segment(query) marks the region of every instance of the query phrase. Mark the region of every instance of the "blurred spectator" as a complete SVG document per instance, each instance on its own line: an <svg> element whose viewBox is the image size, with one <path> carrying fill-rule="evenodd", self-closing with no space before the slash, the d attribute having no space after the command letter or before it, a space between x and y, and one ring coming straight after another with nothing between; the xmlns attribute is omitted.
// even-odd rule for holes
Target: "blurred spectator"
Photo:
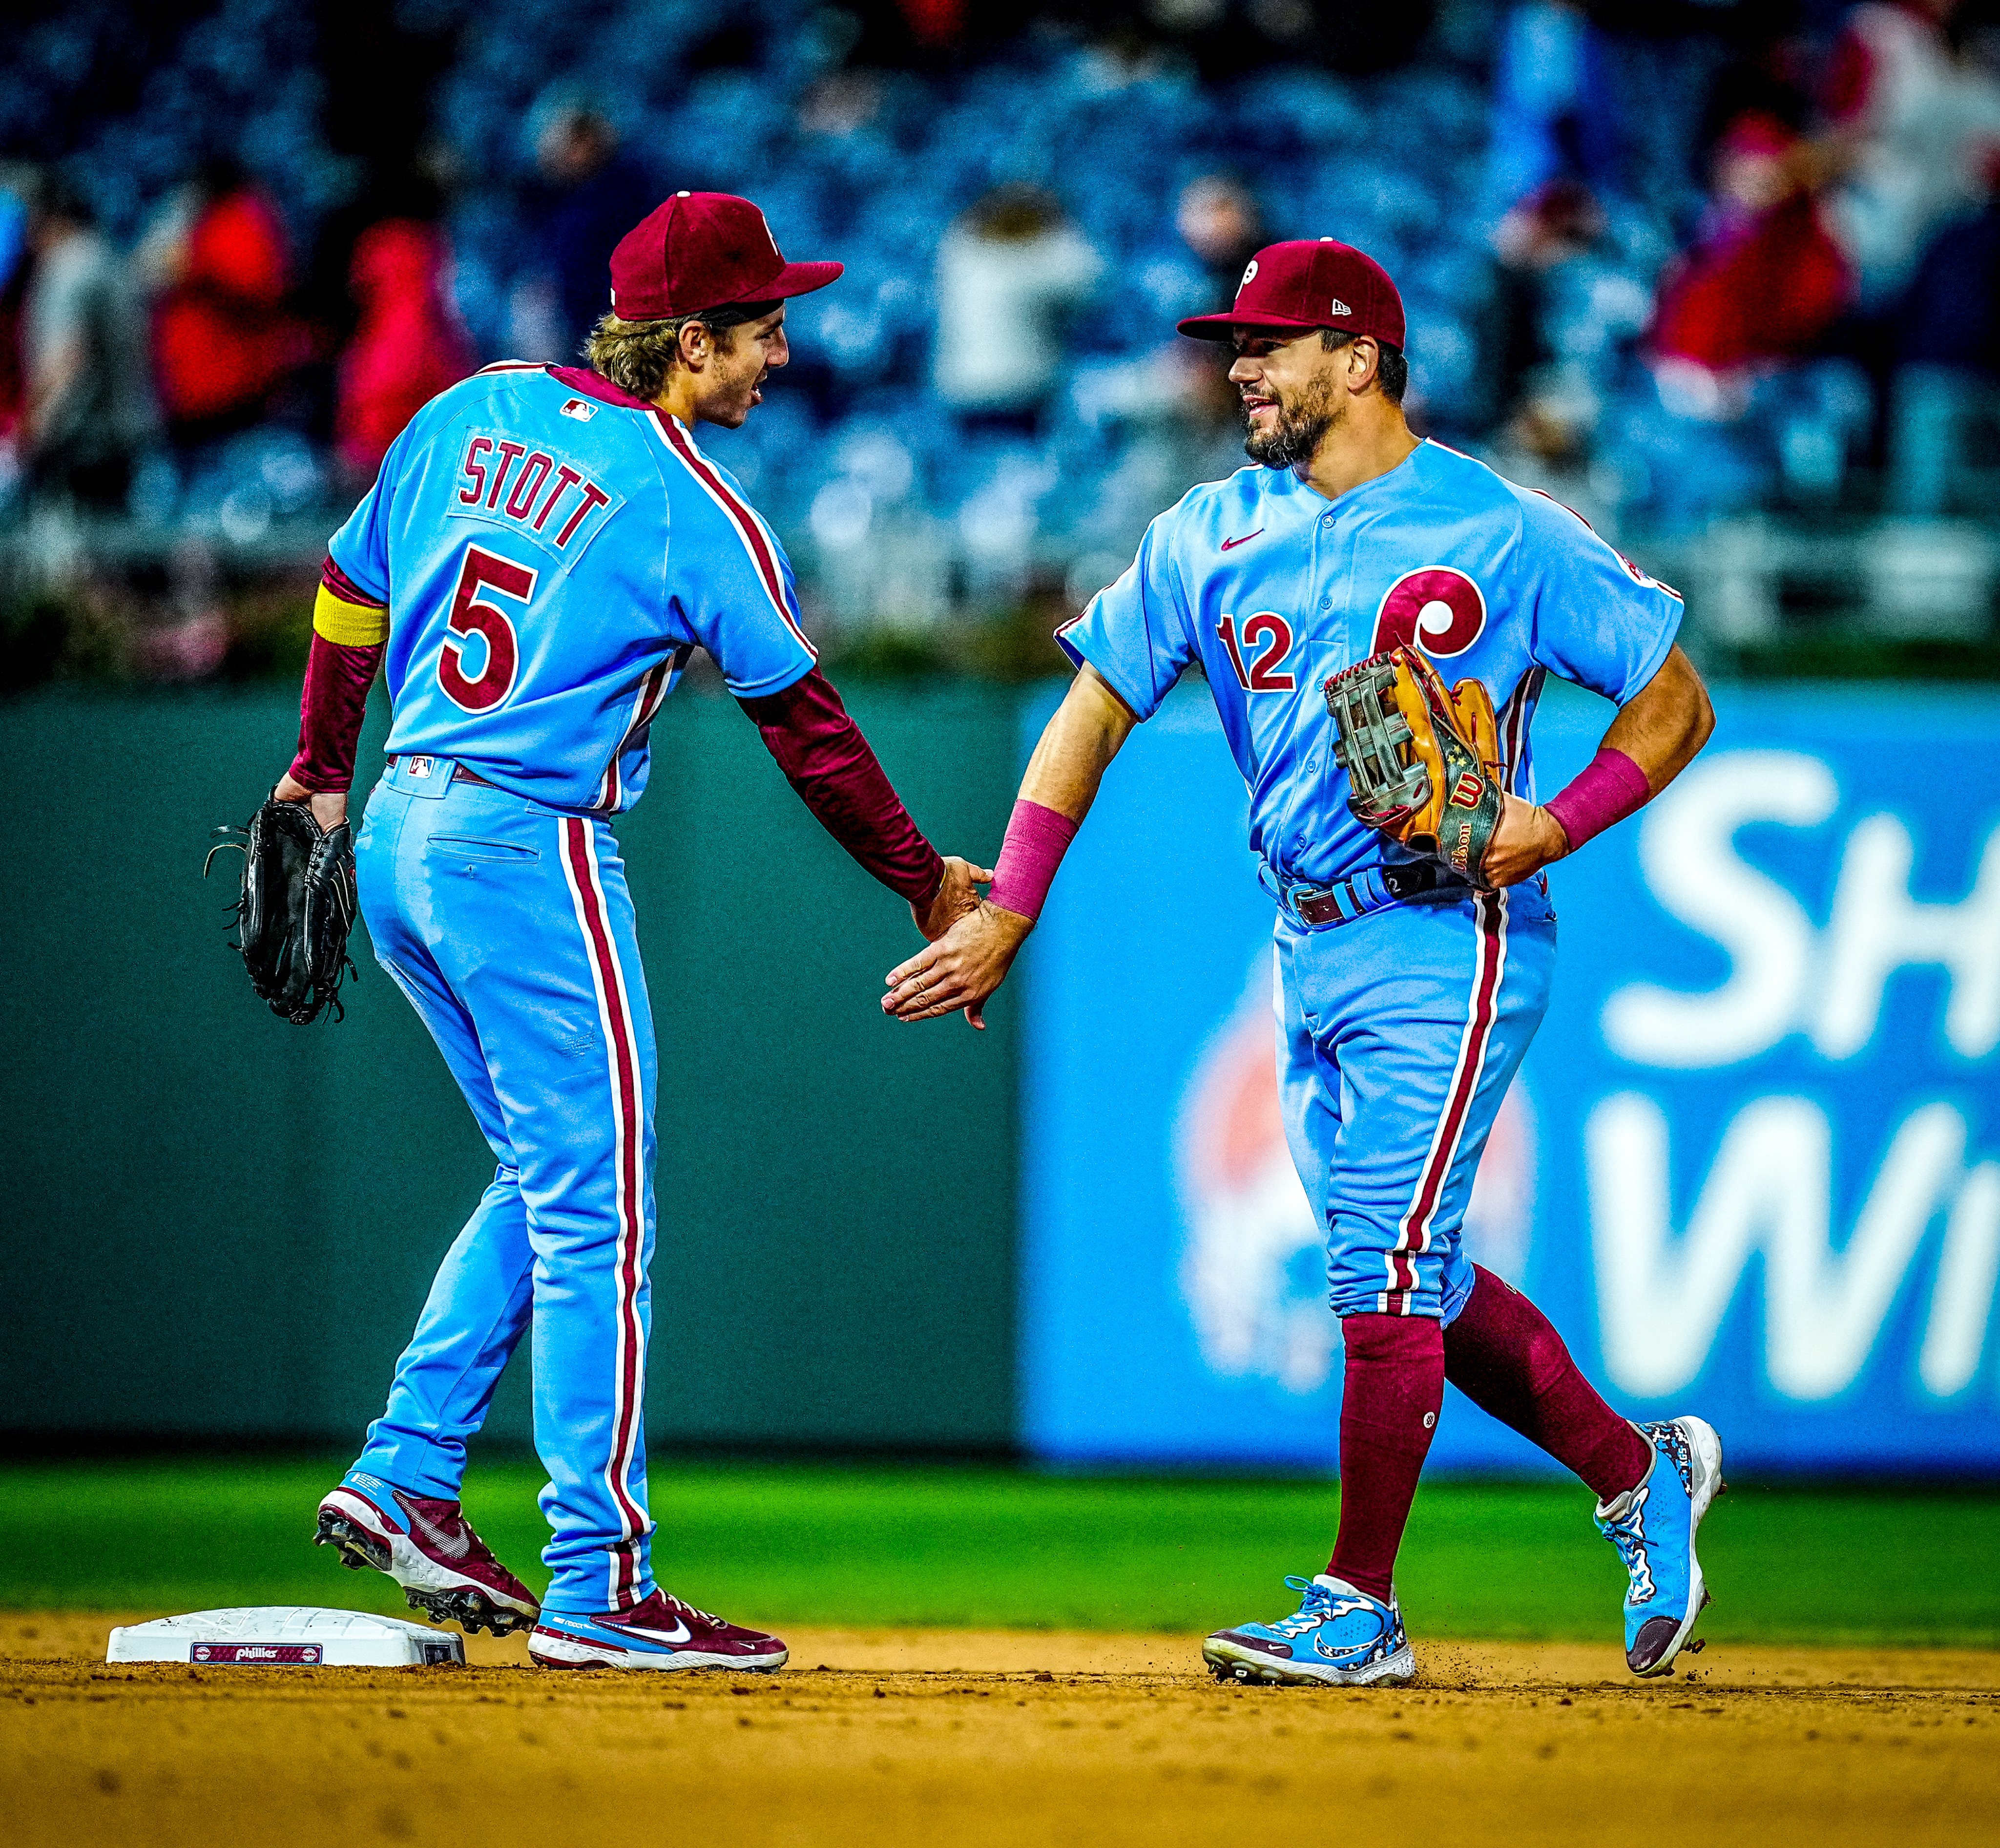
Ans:
<svg viewBox="0 0 2000 1848"><path fill-rule="evenodd" d="M540 242L539 262L518 282L510 315L514 357L574 362L589 330L608 307L609 257L618 241L659 203L655 186L644 171L622 148L615 126L596 109L571 101L548 106L536 140L536 164L544 186L534 229Z"/></svg>
<svg viewBox="0 0 2000 1848"><path fill-rule="evenodd" d="M10 500L19 476L18 427L24 402L25 388L21 366L22 314L28 268L28 207L21 191L5 177L0 177L0 508Z"/></svg>
<svg viewBox="0 0 2000 1848"><path fill-rule="evenodd" d="M936 391L946 403L974 422L1033 432L1061 367L1062 318L1088 299L1103 269L1102 259L1049 194L1035 187L1012 183L989 192L945 234L937 255L937 321L934 373Z"/></svg>
<svg viewBox="0 0 2000 1848"><path fill-rule="evenodd" d="M1211 174L1193 179L1181 192L1177 205L1176 224L1181 237L1206 275L1213 310L1223 311L1232 304L1248 262L1265 241L1260 212L1255 198L1241 182L1226 175Z"/></svg>
<svg viewBox="0 0 2000 1848"><path fill-rule="evenodd" d="M1988 167L1987 196L1981 208L1947 224L1929 244L1897 321L1898 366L1891 387L1890 510L1911 516L1938 516L1951 511L1954 479L1971 456L1976 436L1983 435L1989 450L2000 436L2000 158Z"/></svg>
<svg viewBox="0 0 2000 1848"><path fill-rule="evenodd" d="M1692 415L1721 418L1739 413L1757 375L1775 363L1803 356L1839 316L1853 293L1852 273L1827 226L1811 181L1810 149L1800 136L1769 114L1749 111L1729 126L1717 149L1710 207L1697 242L1665 280L1651 342L1665 395Z"/></svg>
<svg viewBox="0 0 2000 1848"><path fill-rule="evenodd" d="M171 439L183 450L211 443L254 425L265 416L277 387L306 356L305 335L286 305L290 279L284 235L276 208L234 159L224 155L205 162L193 182L174 200L143 240L134 261L155 296L152 333L154 375Z"/></svg>
<svg viewBox="0 0 2000 1848"><path fill-rule="evenodd" d="M1492 89L1487 189L1488 223L1554 179L1576 179L1599 196L1616 196L1622 189L1615 93L1599 34L1581 5L1564 0L1531 0L1510 10L1502 26Z"/></svg>
<svg viewBox="0 0 2000 1848"><path fill-rule="evenodd" d="M1986 152L2000 141L2000 85L1990 74L1957 56L1946 32L1960 9L1960 0L1866 0L1849 15L1830 70L1825 104L1833 128L1822 148L1826 166L1841 175L1832 198L1833 225L1857 269L1864 306L1880 307L1908 279L1926 231L1943 217L1977 200Z"/></svg>
<svg viewBox="0 0 2000 1848"><path fill-rule="evenodd" d="M23 308L23 403L18 428L20 453L34 493L100 512L123 512L137 458L152 436L154 414L146 384L144 317L124 267L95 225L89 207L63 180L43 180L30 208L26 238L33 265Z"/></svg>
<svg viewBox="0 0 2000 1848"><path fill-rule="evenodd" d="M370 481L387 448L409 419L429 399L476 369L477 360L451 297L452 259L449 240L435 218L428 214L387 217L365 230L355 243L349 282L359 320L339 363L335 437L339 463L357 490Z"/></svg>
<svg viewBox="0 0 2000 1848"><path fill-rule="evenodd" d="M1562 375L1561 357L1551 336L1553 283L1564 267L1590 255L1606 233L1604 214L1589 189L1575 180L1557 179L1540 186L1509 211L1495 231L1490 305L1481 321L1489 420L1505 426L1508 442L1554 465L1565 466L1579 457L1588 432L1578 410L1578 394Z"/></svg>

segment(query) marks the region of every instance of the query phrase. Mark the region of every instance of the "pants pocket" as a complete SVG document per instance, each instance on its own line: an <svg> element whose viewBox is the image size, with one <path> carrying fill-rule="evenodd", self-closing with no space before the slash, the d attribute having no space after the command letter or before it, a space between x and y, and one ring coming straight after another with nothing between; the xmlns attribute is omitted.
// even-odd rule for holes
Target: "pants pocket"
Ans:
<svg viewBox="0 0 2000 1848"><path fill-rule="evenodd" d="M481 861L497 863L533 863L540 859L539 849L530 845L470 835L434 834L427 838L427 849L455 860Z"/></svg>

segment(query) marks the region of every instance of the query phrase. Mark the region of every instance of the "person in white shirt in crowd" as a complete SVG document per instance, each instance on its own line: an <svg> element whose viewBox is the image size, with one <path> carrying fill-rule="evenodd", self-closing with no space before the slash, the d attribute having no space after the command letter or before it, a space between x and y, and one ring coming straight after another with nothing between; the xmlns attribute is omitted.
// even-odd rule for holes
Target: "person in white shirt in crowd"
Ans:
<svg viewBox="0 0 2000 1848"><path fill-rule="evenodd" d="M114 515L124 512L136 460L155 434L154 409L148 384L145 318L125 266L95 226L89 206L64 180L51 175L35 182L26 234L33 262L23 311L23 408L16 439L32 494L38 499L65 501L82 512Z"/></svg>
<svg viewBox="0 0 2000 1848"><path fill-rule="evenodd" d="M1089 299L1104 269L1103 259L1046 191L1012 183L988 193L950 228L939 245L936 273L937 310L933 381L939 398L970 422L1033 432L1046 399L1060 380L1063 320Z"/></svg>
<svg viewBox="0 0 2000 1848"><path fill-rule="evenodd" d="M1943 220L1981 201L1991 155L2000 147L2000 78L1954 44L1950 33L1962 0L1866 0L1849 16L1829 71L1825 104L1832 127L1818 145L1838 179L1828 200L1832 227L1857 271L1863 310L1880 309L1909 281L1929 233Z"/></svg>

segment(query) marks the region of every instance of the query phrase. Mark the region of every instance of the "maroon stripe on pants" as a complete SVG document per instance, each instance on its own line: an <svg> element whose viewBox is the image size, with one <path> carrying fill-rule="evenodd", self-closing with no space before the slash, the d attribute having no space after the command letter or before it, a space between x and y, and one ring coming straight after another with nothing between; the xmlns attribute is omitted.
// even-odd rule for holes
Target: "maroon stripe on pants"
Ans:
<svg viewBox="0 0 2000 1848"><path fill-rule="evenodd" d="M641 1173L641 1116L637 1061L628 1027L616 958L589 846L590 822L574 816L564 819L564 843L604 998L603 1012L611 1040L617 1078L616 1103L623 1129L618 1190L620 1224L618 1265L619 1316L626 1337L615 1405L613 1447L607 1478L626 1530L627 1543L617 1548L619 1577L616 1609L634 1602L634 1548L630 1543L644 1532L646 1519L630 1495L627 1481L637 1418L637 1381L643 1357L637 1301L642 1225L642 1186Z"/></svg>
<svg viewBox="0 0 2000 1848"><path fill-rule="evenodd" d="M1479 920L1478 964L1475 972L1471 1029L1462 1051L1447 1103L1443 1128L1421 1179L1416 1200L1405 1221L1391 1257L1391 1279L1395 1293L1414 1292L1417 1280L1413 1261L1406 1255L1414 1231L1418 1250L1429 1249L1429 1223L1455 1158L1472 1099L1476 1094L1497 1010L1497 995L1502 962L1500 929L1502 902L1498 895L1481 892L1474 898ZM1393 1313L1409 1313L1407 1297Z"/></svg>

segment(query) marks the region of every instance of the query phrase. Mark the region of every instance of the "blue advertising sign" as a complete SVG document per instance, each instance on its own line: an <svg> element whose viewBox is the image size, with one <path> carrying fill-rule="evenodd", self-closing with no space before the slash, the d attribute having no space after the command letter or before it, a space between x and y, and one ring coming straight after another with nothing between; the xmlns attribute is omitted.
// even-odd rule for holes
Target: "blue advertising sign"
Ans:
<svg viewBox="0 0 2000 1848"><path fill-rule="evenodd" d="M1483 1158L1465 1231L1470 1252L1537 1300L1612 1402L1636 1418L1695 1410L1716 1424L1738 1468L2000 1472L2000 1345L1993 1338L2000 1211L2000 788L1939 802L1939 764L1991 762L2000 752L2000 697L1986 693L1796 688L1723 692L1710 747L1644 813L1551 870L1561 939L1554 1002ZM1181 691L1126 746L1069 858L1030 952L1025 1115L1024 1428L1031 1449L1052 1461L1330 1467L1337 1456L1340 1336L1326 1302L1321 1231L1286 1155L1275 1088L1269 902L1256 884L1245 839L1245 799L1204 690ZM1554 789L1590 758L1612 711L1593 696L1552 686L1536 724L1538 775ZM1523 1471L1553 1464L1453 1394L1432 1452L1436 1468Z"/></svg>

